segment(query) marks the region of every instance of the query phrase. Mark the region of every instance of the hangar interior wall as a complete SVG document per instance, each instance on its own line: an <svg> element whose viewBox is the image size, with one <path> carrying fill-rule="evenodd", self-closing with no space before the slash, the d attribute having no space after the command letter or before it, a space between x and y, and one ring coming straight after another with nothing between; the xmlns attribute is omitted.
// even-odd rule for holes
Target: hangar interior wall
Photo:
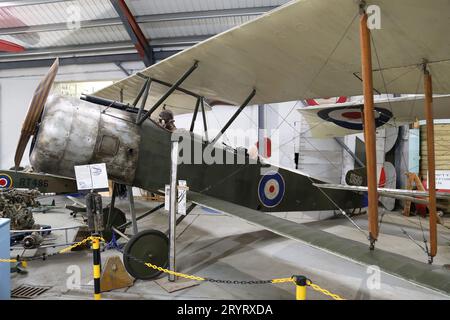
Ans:
<svg viewBox="0 0 450 320"><path fill-rule="evenodd" d="M434 128L435 136L435 158L436 170L450 170L450 121L440 121L435 124ZM420 175L423 179L427 178L428 165L427 156L428 154L427 143L426 126L421 125L420 130Z"/></svg>
<svg viewBox="0 0 450 320"><path fill-rule="evenodd" d="M19 138L23 120L28 108L33 93L39 81L38 79L20 78L14 78L12 79L0 79L0 86L0 164L2 169L8 169L13 166L14 153ZM24 157L23 165L28 165L28 156ZM24 154L28 154L28 150Z"/></svg>

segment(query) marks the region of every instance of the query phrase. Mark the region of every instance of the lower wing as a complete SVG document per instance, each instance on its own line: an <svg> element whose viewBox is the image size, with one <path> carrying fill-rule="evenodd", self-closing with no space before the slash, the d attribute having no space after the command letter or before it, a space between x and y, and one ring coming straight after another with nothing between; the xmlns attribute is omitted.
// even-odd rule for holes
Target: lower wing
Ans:
<svg viewBox="0 0 450 320"><path fill-rule="evenodd" d="M382 188L378 188L378 193L380 196L389 197L401 200L410 201L416 203L428 205L429 203L426 198L430 195L425 191L408 190L396 189ZM324 189L343 190L358 192L367 192L369 187L365 186L355 186L336 184L314 184L314 186ZM450 202L450 193L441 192L437 192L436 195L437 203L437 207L444 209L448 209Z"/></svg>
<svg viewBox="0 0 450 320"><path fill-rule="evenodd" d="M414 283L447 293L450 293L450 271L437 266L434 266L414 260L404 256L378 249L374 251L370 251L367 245L360 242L342 238L327 232L280 218L206 195L193 192L189 192L188 197L192 202L205 207L233 215L284 237L295 240L316 248L355 262L368 266L375 265L385 272L405 279Z"/></svg>

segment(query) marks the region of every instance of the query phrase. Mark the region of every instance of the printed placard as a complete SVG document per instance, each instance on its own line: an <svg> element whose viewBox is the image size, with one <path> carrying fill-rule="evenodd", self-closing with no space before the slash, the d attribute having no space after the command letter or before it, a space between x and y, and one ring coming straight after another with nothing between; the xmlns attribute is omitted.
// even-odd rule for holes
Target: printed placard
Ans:
<svg viewBox="0 0 450 320"><path fill-rule="evenodd" d="M76 179L78 190L89 190L108 189L108 178L107 171L105 163L101 163L97 164L94 164L78 166L74 167L75 171Z"/></svg>

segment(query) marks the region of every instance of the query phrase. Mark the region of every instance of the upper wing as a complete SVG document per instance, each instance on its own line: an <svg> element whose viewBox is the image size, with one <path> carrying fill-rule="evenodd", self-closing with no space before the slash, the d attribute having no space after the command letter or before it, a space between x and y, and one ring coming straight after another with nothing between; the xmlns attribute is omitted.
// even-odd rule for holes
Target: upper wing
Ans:
<svg viewBox="0 0 450 320"><path fill-rule="evenodd" d="M379 249L372 251L363 243L343 238L327 232L313 228L304 224L300 224L244 207L199 193L189 192L188 197L193 202L222 212L231 214L282 236L304 243L308 245L352 261L366 265L378 265L382 271L401 277L413 282L445 292L450 293L450 272L439 267L434 267L428 264L417 261L407 257Z"/></svg>
<svg viewBox="0 0 450 320"><path fill-rule="evenodd" d="M309 127L309 131L313 137L322 138L343 136L363 131L362 116L363 101L352 101L350 102L310 107L301 107L297 109L308 123ZM377 127L381 127L387 124L397 126L416 121L417 120L425 120L424 95L417 96L406 96L390 98L377 99L374 104L376 112L375 119ZM450 95L435 95L433 98L433 119L450 119Z"/></svg>
<svg viewBox="0 0 450 320"><path fill-rule="evenodd" d="M360 56L358 20L359 10L357 1L351 0L332 1L328 0L304 0L291 2L261 17L211 38L141 71L146 76L172 84L198 60L199 66L190 77L183 82L182 87L208 99L234 104L241 104L255 87L256 94L251 103L264 104L320 97L360 95L362 91L360 76ZM444 39L450 25L450 2L446 0L429 1L425 6L423 0L366 0L368 5L378 5L381 9L381 29L372 31L377 57L374 61L374 87L379 92L402 93L420 93L423 87L417 84L423 72L417 66L427 59L432 74L440 80L434 84L434 93L450 93L450 43ZM133 75L96 93L97 96L118 100L122 92L125 103L133 101L144 81L139 75ZM173 107L192 111L195 104L195 98L180 93L167 100L167 104ZM164 86L153 82L148 104L154 103L168 88Z"/></svg>

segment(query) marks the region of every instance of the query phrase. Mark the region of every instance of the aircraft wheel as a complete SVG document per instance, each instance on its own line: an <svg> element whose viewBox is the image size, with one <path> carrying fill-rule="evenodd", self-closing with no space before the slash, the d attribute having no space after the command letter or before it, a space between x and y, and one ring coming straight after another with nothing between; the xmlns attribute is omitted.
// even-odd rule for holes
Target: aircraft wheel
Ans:
<svg viewBox="0 0 450 320"><path fill-rule="evenodd" d="M162 272L148 267L142 262L147 262L163 268L168 268L168 262L169 239L165 234L157 230L146 230L138 233L129 240L124 249L123 257L124 265L128 273L137 279L145 280L149 280L154 278L161 274Z"/></svg>
<svg viewBox="0 0 450 320"><path fill-rule="evenodd" d="M112 237L112 227L116 228L126 223L127 222L126 217L124 212L119 209L114 207L111 213L111 215L108 219L109 213L109 207L107 207L103 209L103 213L104 217L103 218L104 230L102 233L103 238L108 242L111 241ZM126 228L117 229L123 233L124 233ZM116 239L120 239L120 235L116 233Z"/></svg>

